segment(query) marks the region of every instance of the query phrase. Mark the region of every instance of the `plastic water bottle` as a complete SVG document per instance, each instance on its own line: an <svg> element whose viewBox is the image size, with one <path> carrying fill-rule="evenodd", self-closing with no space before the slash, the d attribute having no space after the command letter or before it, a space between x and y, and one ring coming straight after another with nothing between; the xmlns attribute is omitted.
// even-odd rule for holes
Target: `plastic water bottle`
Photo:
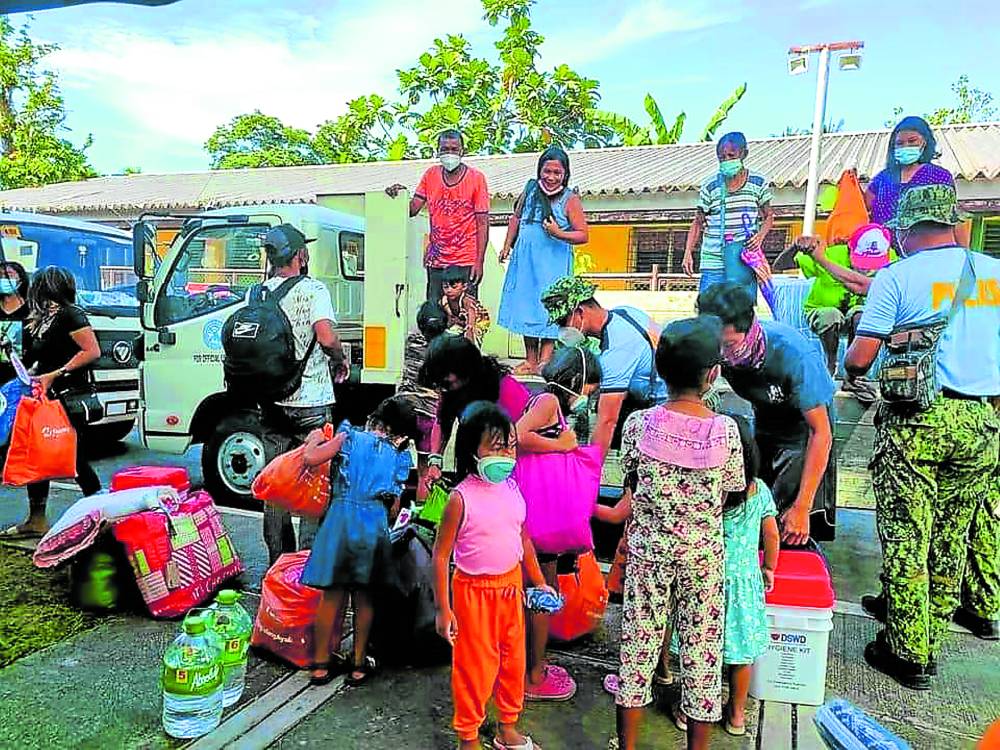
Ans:
<svg viewBox="0 0 1000 750"><path fill-rule="evenodd" d="M208 630L205 618L199 615L190 615L183 621L183 629L164 654L162 679L163 695L163 724L165 732L174 738L185 739L200 737L214 730L220 724L223 708L223 668L221 662L221 649L215 635Z"/></svg>
<svg viewBox="0 0 1000 750"><path fill-rule="evenodd" d="M219 592L215 602L207 613L209 627L219 639L222 650L221 662L224 670L224 690L223 704L226 708L237 702L244 691L248 651L253 625L251 615L238 603L239 592L227 589Z"/></svg>

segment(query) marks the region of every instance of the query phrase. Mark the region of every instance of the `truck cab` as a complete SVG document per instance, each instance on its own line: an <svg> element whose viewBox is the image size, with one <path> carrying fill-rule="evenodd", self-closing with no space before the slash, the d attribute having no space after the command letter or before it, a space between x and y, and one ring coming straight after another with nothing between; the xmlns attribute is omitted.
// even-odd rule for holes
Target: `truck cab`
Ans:
<svg viewBox="0 0 1000 750"><path fill-rule="evenodd" d="M293 224L316 242L310 244L310 275L322 281L330 291L337 317L336 326L352 368L353 383L338 388L338 400L354 403L348 394L361 383L363 291L365 275L365 222L362 216L309 204L265 205L210 211L188 218L162 259L156 259L153 243L155 219L140 220L133 229L144 341L144 358L141 379L142 402L141 437L147 448L181 454L194 444L203 444L202 465L206 486L217 500L239 504L249 499L250 483L266 462L259 413L228 398L223 377L222 324L244 302L249 290L268 276L262 240L270 227L283 223Z"/></svg>
<svg viewBox="0 0 1000 750"><path fill-rule="evenodd" d="M101 347L101 357L89 370L87 386L68 395L88 399L92 419L82 437L90 443L120 441L134 428L139 408L139 363L142 355L131 238L127 232L100 224L32 213L0 211L0 240L4 258L8 263L19 264L31 277L39 269L52 265L64 267L74 274L77 290L77 304L87 313Z"/></svg>

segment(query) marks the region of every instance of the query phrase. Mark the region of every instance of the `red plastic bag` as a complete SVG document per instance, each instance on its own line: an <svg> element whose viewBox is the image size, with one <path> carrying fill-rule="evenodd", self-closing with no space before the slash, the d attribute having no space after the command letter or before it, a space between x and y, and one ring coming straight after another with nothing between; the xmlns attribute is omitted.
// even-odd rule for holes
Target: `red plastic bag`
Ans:
<svg viewBox="0 0 1000 750"><path fill-rule="evenodd" d="M603 619L608 600L608 594L604 581L593 551L578 557L578 571L574 574L559 575L559 589L565 601L564 607L550 618L550 634L552 638L562 641L571 641L593 632Z"/></svg>
<svg viewBox="0 0 1000 750"><path fill-rule="evenodd" d="M329 484L330 462L315 467L306 467L304 460L305 445L274 458L254 480L251 489L253 496L257 499L284 509L295 515L303 516L322 517L329 502ZM333 426L327 423L322 430L329 441L333 436Z"/></svg>
<svg viewBox="0 0 1000 750"><path fill-rule="evenodd" d="M281 555L264 577L261 593L261 601L255 621L250 645L262 648L299 667L309 667L314 661L313 637L316 613L323 595L321 590L309 587L299 582L310 553L309 549ZM330 643L329 653L339 649L339 644ZM336 616L343 617L343 610Z"/></svg>
<svg viewBox="0 0 1000 750"><path fill-rule="evenodd" d="M18 486L50 479L74 478L76 474L77 435L61 402L50 399L44 394L23 397L18 405L3 475L4 484Z"/></svg>
<svg viewBox="0 0 1000 750"><path fill-rule="evenodd" d="M210 496L202 490L193 494L174 511L147 511L134 514L116 522L113 528L115 538L123 544L135 575L137 583L151 615L163 618L178 617L207 600L223 582L241 573L243 566Z"/></svg>

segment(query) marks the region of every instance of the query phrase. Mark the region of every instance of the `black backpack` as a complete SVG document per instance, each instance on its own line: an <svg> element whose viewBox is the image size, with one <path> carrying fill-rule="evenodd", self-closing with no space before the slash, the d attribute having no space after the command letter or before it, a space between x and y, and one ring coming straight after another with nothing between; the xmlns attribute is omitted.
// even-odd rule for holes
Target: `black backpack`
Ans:
<svg viewBox="0 0 1000 750"><path fill-rule="evenodd" d="M268 404L286 399L300 387L305 367L317 341L314 335L303 359L298 361L295 354L295 339L290 321L280 306L281 300L306 276L298 276L285 281L273 291L259 283L250 290L248 304L232 314L223 325L221 336L224 353L224 375L228 392L241 399L261 404Z"/></svg>

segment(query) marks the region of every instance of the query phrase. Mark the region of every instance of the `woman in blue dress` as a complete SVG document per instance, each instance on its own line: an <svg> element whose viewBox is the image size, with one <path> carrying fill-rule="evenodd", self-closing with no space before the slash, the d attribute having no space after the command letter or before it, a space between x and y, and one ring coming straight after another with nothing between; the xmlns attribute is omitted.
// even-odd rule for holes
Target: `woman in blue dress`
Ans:
<svg viewBox="0 0 1000 750"><path fill-rule="evenodd" d="M499 261L511 260L505 279L498 317L498 324L525 337L526 361L515 370L515 374L538 374L541 368L551 357L558 328L549 321L548 314L541 302L542 292L558 279L573 272L573 246L588 242L588 227L579 195L568 187L570 176L569 157L562 148L551 146L539 157L536 179L529 180L515 204Z"/></svg>
<svg viewBox="0 0 1000 750"><path fill-rule="evenodd" d="M312 432L305 444L304 464L315 467L330 462L330 503L322 520L301 578L302 584L323 590L324 594L317 612L314 633L314 664L310 680L314 684L326 684L342 669L348 669L347 684L360 685L374 672L374 662L367 655L367 644L374 616L371 589L385 583L391 572L391 548L389 524L399 512L400 494L411 467L408 443L418 434L415 413L405 398L395 396L381 403L370 417L364 431L344 421L329 441L320 430ZM347 593L351 595L354 611L354 652L351 666L342 654L329 652L330 643L340 643L338 616Z"/></svg>

